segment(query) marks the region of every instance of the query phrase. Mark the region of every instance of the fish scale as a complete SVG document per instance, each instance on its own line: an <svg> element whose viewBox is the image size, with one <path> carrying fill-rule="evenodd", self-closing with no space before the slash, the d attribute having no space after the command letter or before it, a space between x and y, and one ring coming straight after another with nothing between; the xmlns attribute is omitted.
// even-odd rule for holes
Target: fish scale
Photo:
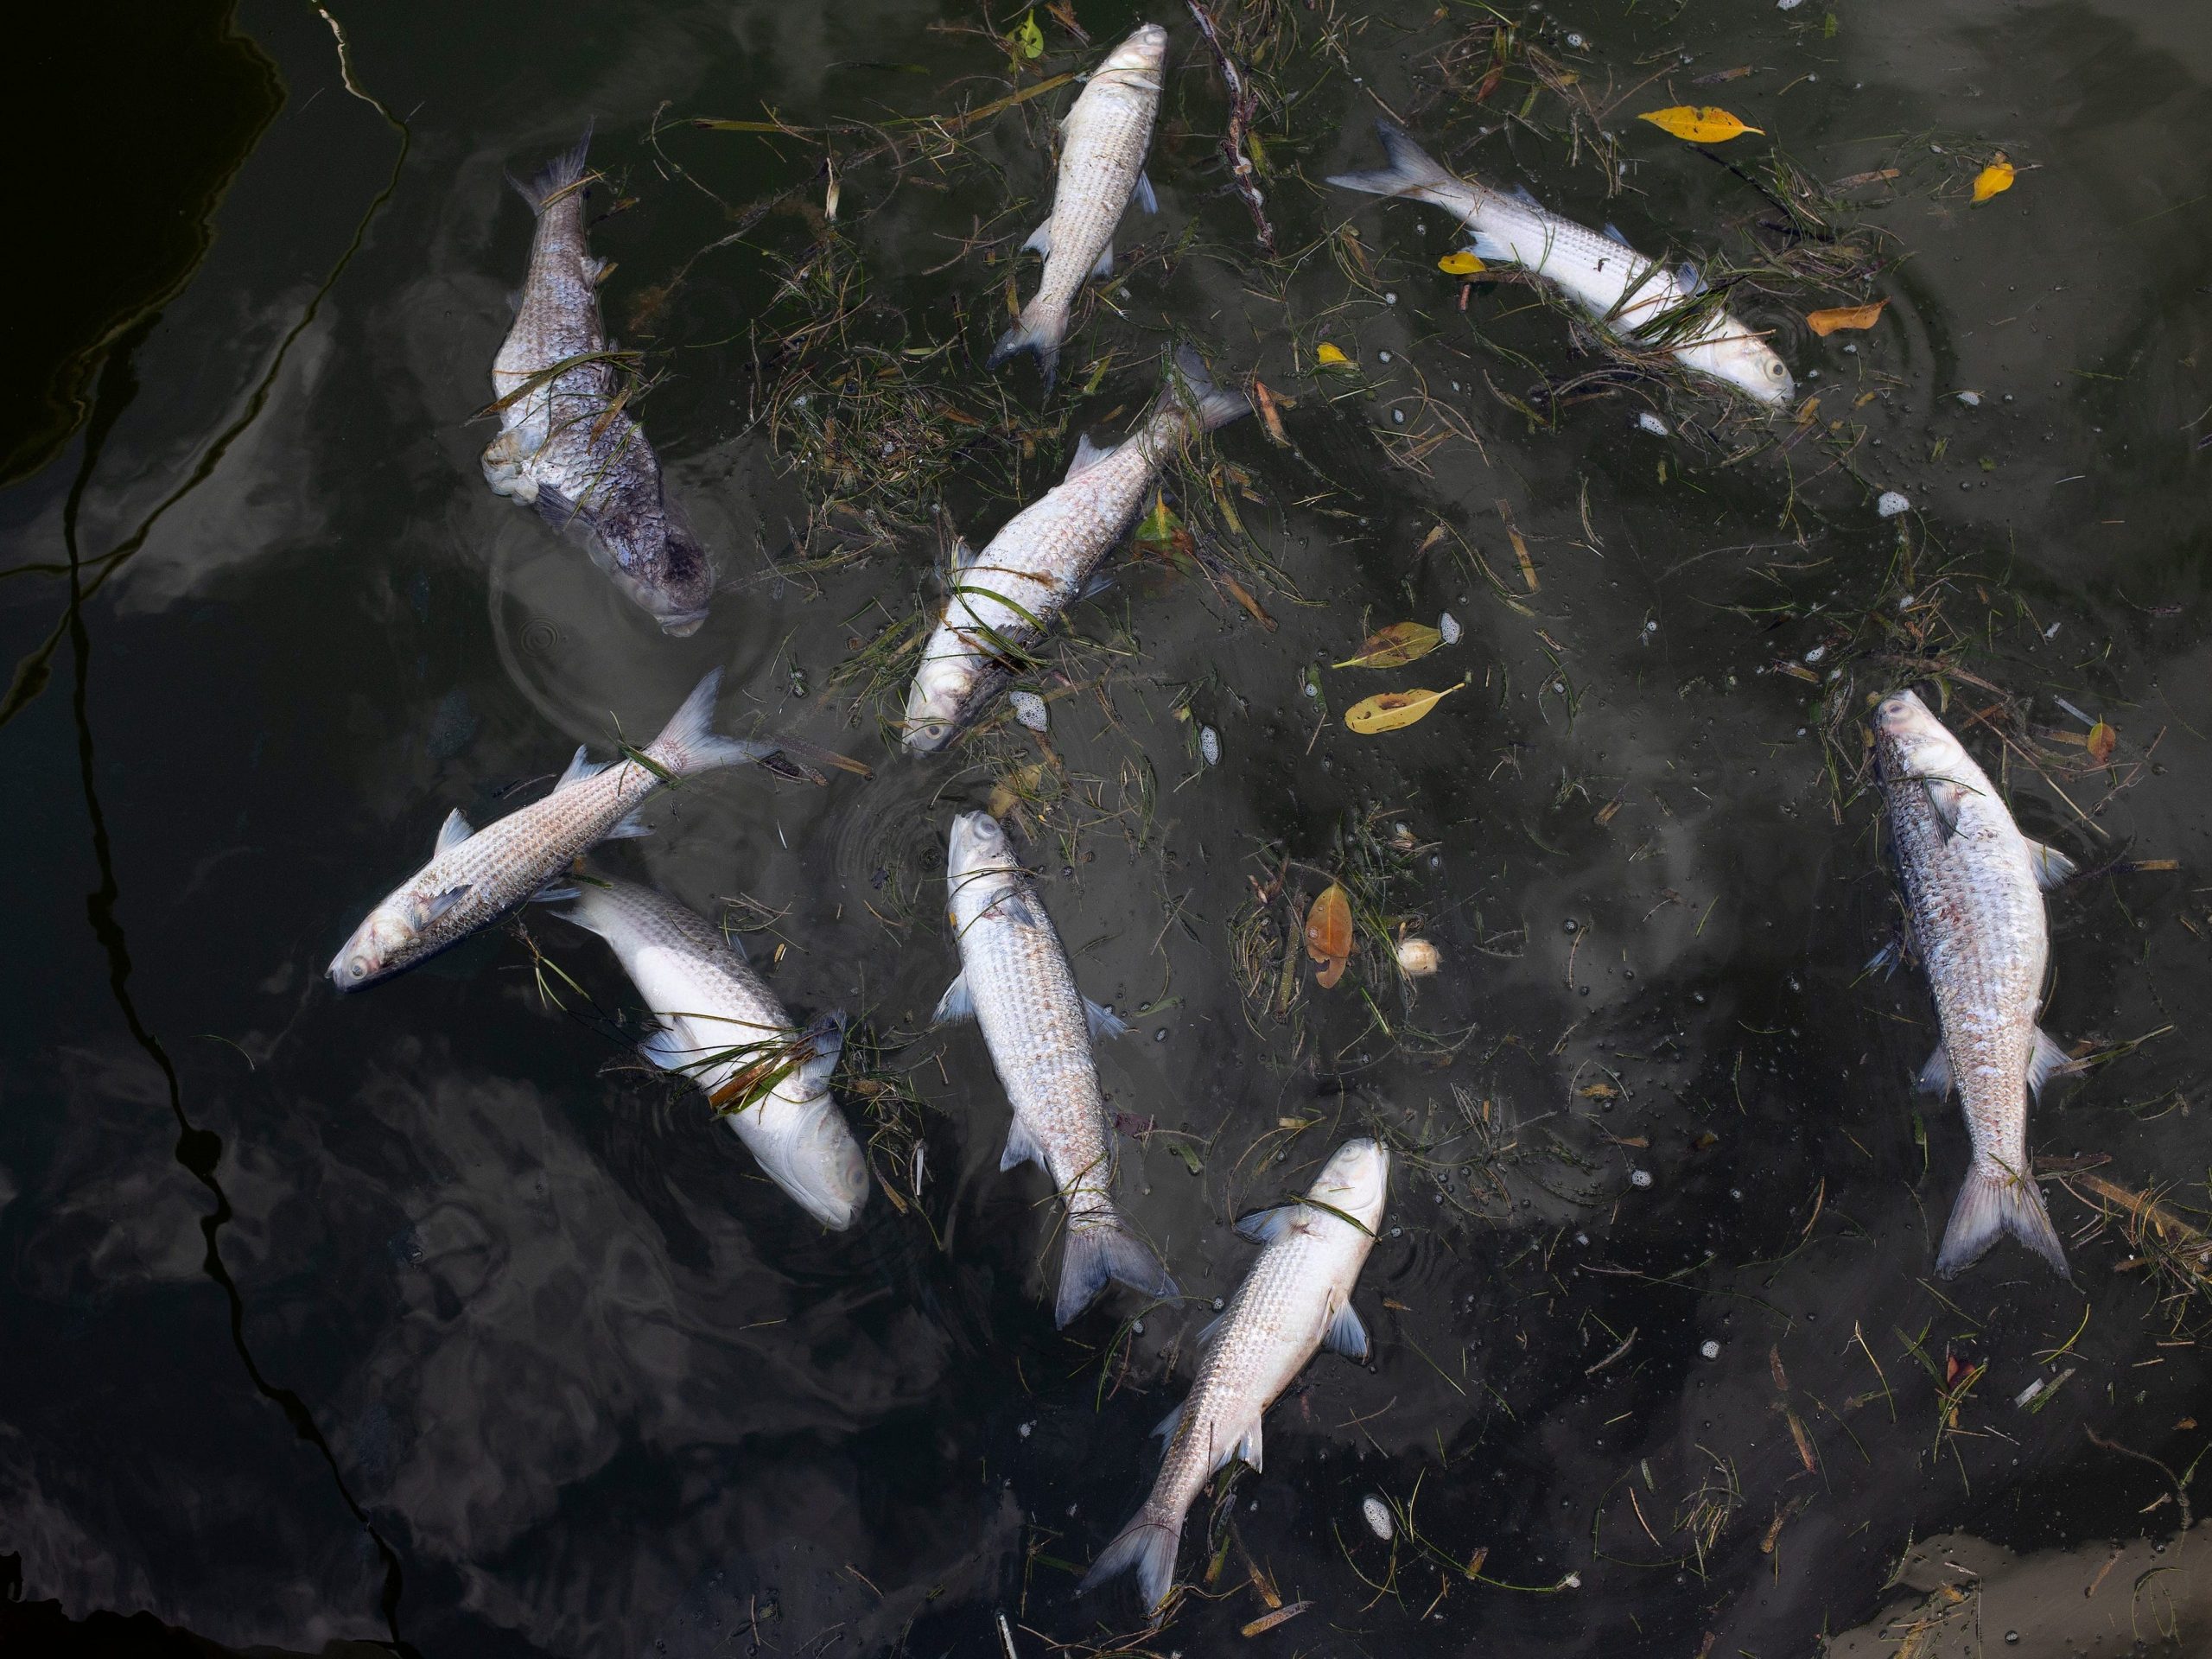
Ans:
<svg viewBox="0 0 2212 1659"><path fill-rule="evenodd" d="M1357 1360L1367 1357L1367 1335L1351 1304L1351 1292L1371 1249L1387 1199L1389 1155L1370 1139L1351 1140L1335 1152L1305 1197L1239 1223L1239 1233L1266 1243L1222 1314L1201 1335L1203 1351L1197 1377L1183 1404L1160 1427L1169 1438L1152 1491L1135 1517L1099 1556L1081 1586L1086 1591L1133 1568L1147 1605L1157 1607L1168 1593L1184 1517L1216 1471L1235 1457L1257 1471L1262 1465L1262 1415L1324 1344Z"/></svg>
<svg viewBox="0 0 2212 1659"><path fill-rule="evenodd" d="M1905 690L1882 700L1875 715L1875 742L1891 835L1905 892L1912 938L1934 994L1942 1035L1920 1084L1933 1093L1957 1091L1972 1145L1972 1161L1939 1253L1936 1270L1948 1277L1961 1271L2008 1231L2065 1273L2064 1255L2031 1176L2026 1138L2029 1097L2069 1063L2036 1023L2050 952L2044 887L2062 881L2074 868L2063 855L2024 838L1986 772L1913 693Z"/></svg>

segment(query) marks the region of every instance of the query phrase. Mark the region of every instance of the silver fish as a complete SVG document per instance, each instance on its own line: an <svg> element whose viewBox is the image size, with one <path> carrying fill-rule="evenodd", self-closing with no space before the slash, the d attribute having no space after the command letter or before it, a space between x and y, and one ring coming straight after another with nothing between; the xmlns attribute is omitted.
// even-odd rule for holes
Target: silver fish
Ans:
<svg viewBox="0 0 2212 1659"><path fill-rule="evenodd" d="M1071 301L1087 277L1111 273L1114 233L1133 197L1147 213L1159 211L1153 187L1142 171L1160 92L1166 37L1163 28L1148 22L1137 29L1107 56L1063 119L1061 156L1052 213L1023 246L1046 257L1039 288L1014 327L998 340L985 365L993 371L1021 351L1036 352L1048 393L1054 381Z"/></svg>
<svg viewBox="0 0 2212 1659"><path fill-rule="evenodd" d="M1872 722L1890 830L1904 886L1913 943L1932 984L1942 1039L1919 1075L1916 1086L1940 1097L1959 1092L1973 1149L1969 1172L1954 1207L1936 1265L1940 1275L1955 1276L2009 1232L2065 1275L2065 1256L2031 1171L2026 1140L2028 1103L2051 1076L2072 1069L2065 1053L2037 1025L2050 946L2043 890L2058 885L2075 872L2065 855L2024 837L1988 776L1916 695L1903 690L1881 700Z"/></svg>
<svg viewBox="0 0 2212 1659"><path fill-rule="evenodd" d="M757 1096L734 1111L724 1103L724 1119L773 1181L823 1225L840 1230L853 1224L868 1194L868 1173L861 1149L835 1104L829 1084L842 1048L842 1016L831 1016L800 1033L773 993L708 920L667 896L637 884L594 879L582 884L565 918L606 939L660 1026L639 1047L648 1061L693 1078L711 1099L734 1084Z"/></svg>
<svg viewBox="0 0 2212 1659"><path fill-rule="evenodd" d="M1370 1139L1350 1140L1335 1152L1304 1198L1239 1221L1239 1234L1265 1246L1224 1312L1203 1330L1198 1376L1186 1399L1157 1427L1167 1442L1153 1491L1136 1515L1100 1554L1079 1587L1088 1592L1134 1567L1147 1607L1159 1607L1170 1592L1181 1529L1188 1510L1215 1472L1235 1457L1257 1471L1262 1467L1263 1414L1322 1345L1357 1361L1367 1358L1370 1339L1350 1298L1379 1227L1388 1196L1389 1154Z"/></svg>
<svg viewBox="0 0 2212 1659"><path fill-rule="evenodd" d="M1063 1328L1084 1311L1111 1279L1153 1297L1173 1296L1176 1287L1152 1249L1135 1235L1112 1200L1116 1153L1092 1057L1091 1039L1120 1035L1129 1028L1109 1011L1082 998L1058 934L1014 855L1002 827L985 812L969 812L954 820L949 841L949 910L963 968L935 1010L933 1023L976 1018L1014 1112L1001 1170L1033 1159L1052 1178L1065 1210L1065 1240L1054 1317Z"/></svg>
<svg viewBox="0 0 2212 1659"><path fill-rule="evenodd" d="M1243 392L1217 389L1194 352L1179 353L1151 412L1135 434L1118 446L1102 449L1083 436L1065 480L1009 520L979 556L963 546L956 550L949 598L943 617L925 646L906 706L903 742L910 753L935 753L982 712L1006 685L1015 664L1084 590L1098 564L1118 543L1169 459L1188 442L1249 411Z"/></svg>
<svg viewBox="0 0 2212 1659"><path fill-rule="evenodd" d="M1758 334L1726 310L1713 308L1694 316L1686 309L1700 290L1693 273L1673 274L1611 235L1600 234L1550 212L1524 195L1507 194L1448 173L1395 124L1378 119L1376 125L1389 164L1382 169L1331 177L1332 186L1382 195L1409 197L1443 207L1460 219L1473 233L1469 250L1483 260L1517 265L1555 285L1610 330L1625 338L1666 349L1686 368L1734 386L1770 408L1785 407L1795 396L1794 379L1784 364Z"/></svg>
<svg viewBox="0 0 2212 1659"><path fill-rule="evenodd" d="M709 722L721 678L719 668L705 677L643 755L650 766L628 757L614 763L590 763L582 746L549 795L476 831L456 808L444 821L429 864L378 905L361 923L326 971L340 991L357 990L415 965L535 899L574 897L556 881L579 855L601 841L649 833L632 814L667 780L735 764L757 761L774 753L777 746L726 738L712 732Z"/></svg>
<svg viewBox="0 0 2212 1659"><path fill-rule="evenodd" d="M483 454L482 466L493 491L537 509L554 528L578 533L597 563L672 636L694 632L704 619L715 576L706 553L664 491L658 461L639 423L625 411L600 313L597 287L609 266L588 252L583 213L589 130L574 149L554 160L530 185L514 182L537 217L530 267L514 324L498 353L493 372L501 429Z"/></svg>

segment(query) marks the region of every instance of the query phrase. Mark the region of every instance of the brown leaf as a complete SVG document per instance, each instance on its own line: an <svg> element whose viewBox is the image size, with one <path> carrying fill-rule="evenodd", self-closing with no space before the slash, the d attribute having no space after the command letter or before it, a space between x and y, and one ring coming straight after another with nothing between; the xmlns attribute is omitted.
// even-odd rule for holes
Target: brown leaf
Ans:
<svg viewBox="0 0 2212 1659"><path fill-rule="evenodd" d="M2086 741L2086 747L2092 759L2100 766L2108 763L2116 747L2117 733L2114 728L2101 720L2092 728Z"/></svg>
<svg viewBox="0 0 2212 1659"><path fill-rule="evenodd" d="M1264 428L1272 441L1279 446L1287 447L1288 441L1281 419L1276 397L1255 376L1252 383L1254 399Z"/></svg>
<svg viewBox="0 0 2212 1659"><path fill-rule="evenodd" d="M1340 884L1332 882L1313 902L1305 925L1305 937L1309 957L1316 963L1340 962L1348 957L1353 944L1352 921L1348 895Z"/></svg>
<svg viewBox="0 0 2212 1659"><path fill-rule="evenodd" d="M1332 667L1393 668L1406 665L1438 648L1442 643L1442 633L1434 627L1418 622L1408 621L1391 625L1368 638L1352 658L1332 664Z"/></svg>
<svg viewBox="0 0 2212 1659"><path fill-rule="evenodd" d="M1840 330L1861 330L1873 327L1890 302L1885 298L1873 304L1820 310L1807 314L1807 323L1815 334L1824 337Z"/></svg>
<svg viewBox="0 0 2212 1659"><path fill-rule="evenodd" d="M1242 1627L1241 1634L1248 1637L1260 1635L1305 1612L1313 1605L1311 1600L1300 1600L1264 1615Z"/></svg>

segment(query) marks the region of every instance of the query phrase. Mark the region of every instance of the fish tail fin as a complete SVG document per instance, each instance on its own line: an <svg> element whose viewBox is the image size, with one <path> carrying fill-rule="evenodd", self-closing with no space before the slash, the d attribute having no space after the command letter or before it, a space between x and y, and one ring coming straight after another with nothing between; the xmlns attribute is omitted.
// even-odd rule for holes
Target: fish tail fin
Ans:
<svg viewBox="0 0 2212 1659"><path fill-rule="evenodd" d="M1172 1586L1181 1528L1179 1518L1159 1513L1147 1503L1102 1552L1078 1586L1078 1594L1091 1592L1132 1567L1136 1573L1140 1592L1148 1609L1155 1609L1166 1599Z"/></svg>
<svg viewBox="0 0 2212 1659"><path fill-rule="evenodd" d="M1025 308L1015 325L999 338L985 363L986 372L994 372L1020 353L1034 352L1043 376L1045 391L1049 394L1056 379L1058 359L1066 333L1068 319L1065 307L1046 308L1041 296Z"/></svg>
<svg viewBox="0 0 2212 1659"><path fill-rule="evenodd" d="M1401 127L1390 120L1377 118L1376 131L1383 147L1388 165L1378 169L1332 176L1325 182L1342 188L1386 196L1417 195L1428 188L1452 184L1458 181Z"/></svg>
<svg viewBox="0 0 2212 1659"><path fill-rule="evenodd" d="M2011 1171L1995 1159L1976 1158L1958 1195L1935 1268L1940 1277L1954 1277L1973 1264L2005 1235L2009 1234L2043 1258L2061 1277L2070 1276L2064 1253L2038 1187L2030 1177Z"/></svg>
<svg viewBox="0 0 2212 1659"><path fill-rule="evenodd" d="M1186 343L1178 347L1159 399L1160 408L1179 408L1185 411L1198 433L1211 432L1250 412L1252 405L1247 394L1239 388L1224 390L1217 385L1200 355Z"/></svg>
<svg viewBox="0 0 2212 1659"><path fill-rule="evenodd" d="M681 706L647 752L650 757L677 776L687 776L728 766L757 762L775 752L776 745L728 738L713 731L712 715L721 677L721 669L710 670Z"/></svg>
<svg viewBox="0 0 2212 1659"><path fill-rule="evenodd" d="M1154 1251L1109 1205L1097 1209L1071 1212L1055 1308L1056 1325L1065 1328L1088 1307L1109 1281L1118 1281L1142 1294L1160 1299L1175 1295L1178 1288Z"/></svg>
<svg viewBox="0 0 2212 1659"><path fill-rule="evenodd" d="M548 204L556 197L571 190L588 172L588 155L593 134L592 124L588 120L581 138L572 148L550 160L528 183L509 175L509 181L531 207L534 213L542 213Z"/></svg>

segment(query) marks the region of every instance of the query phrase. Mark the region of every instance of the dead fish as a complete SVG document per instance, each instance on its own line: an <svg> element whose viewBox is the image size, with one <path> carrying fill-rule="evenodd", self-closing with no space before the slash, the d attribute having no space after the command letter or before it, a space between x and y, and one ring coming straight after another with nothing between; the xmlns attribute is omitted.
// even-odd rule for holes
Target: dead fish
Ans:
<svg viewBox="0 0 2212 1659"><path fill-rule="evenodd" d="M1092 1058L1091 1039L1126 1033L1127 1024L1080 995L1058 935L1012 851L1002 827L985 812L969 812L955 818L948 843L949 912L963 967L935 1010L933 1024L974 1017L978 1021L1014 1114L1001 1170L1034 1160L1052 1176L1065 1210L1065 1242L1054 1314L1063 1328L1084 1310L1112 1279L1152 1297L1173 1297L1176 1287L1152 1249L1135 1233L1113 1202L1116 1146Z"/></svg>
<svg viewBox="0 0 2212 1659"><path fill-rule="evenodd" d="M956 548L945 612L924 649L906 705L903 742L910 753L936 753L982 712L1006 685L1020 660L1088 586L1098 565L1122 538L1168 460L1188 442L1249 411L1243 392L1217 389L1194 351L1179 350L1152 410L1137 431L1118 446L1102 449L1083 436L1065 480L1008 521L980 555L963 546Z"/></svg>
<svg viewBox="0 0 2212 1659"><path fill-rule="evenodd" d="M645 1059L695 1080L772 1180L825 1227L842 1230L855 1222L868 1194L868 1173L861 1149L835 1103L829 1084L842 1049L842 1017L830 1015L801 1033L775 995L709 921L671 898L638 884L595 878L582 882L564 918L604 938L659 1024L639 1047Z"/></svg>
<svg viewBox="0 0 2212 1659"><path fill-rule="evenodd" d="M707 554L664 490L658 461L642 429L624 408L613 356L601 322L597 289L609 266L588 251L584 219L589 129L581 141L527 184L511 180L537 216L530 267L513 326L497 354L493 374L501 429L483 454L482 467L493 491L537 508L552 527L575 534L626 592L672 635L690 635L704 620L715 576Z"/></svg>
<svg viewBox="0 0 2212 1659"><path fill-rule="evenodd" d="M601 841L650 833L633 812L665 782L735 764L758 762L776 752L777 745L730 739L714 733L709 723L721 676L719 668L706 675L650 747L613 763L591 763L581 746L550 794L476 831L456 808L441 827L431 862L375 906L326 970L340 991L358 990L415 965L501 918L531 899L573 899L576 893L562 880L576 857Z"/></svg>
<svg viewBox="0 0 2212 1659"><path fill-rule="evenodd" d="M1160 92L1166 37L1165 29L1149 22L1136 29L1092 74L1061 124L1062 149L1052 213L1023 246L1046 257L1039 289L1015 326L998 340L985 365L991 371L1024 350L1037 353L1047 393L1053 385L1072 300L1086 277L1111 273L1114 233L1133 197L1148 213L1158 212L1156 197L1143 168Z"/></svg>
<svg viewBox="0 0 2212 1659"><path fill-rule="evenodd" d="M1940 1275L1955 1276L2009 1232L2066 1275L2065 1256L2031 1170L2026 1141L2028 1103L2050 1077L2072 1069L2062 1049L2037 1025L2050 945L2043 893L2075 873L2065 855L2024 837L1988 776L1914 692L1901 690L1881 700L1872 722L1890 830L1904 887L1911 936L1936 996L1942 1038L1917 1078L1918 1087L1940 1097L1958 1091L1973 1147L1972 1161L1947 1228L1936 1267Z"/></svg>
<svg viewBox="0 0 2212 1659"><path fill-rule="evenodd" d="M1265 1246L1224 1313L1202 1331L1198 1376L1187 1398L1156 1429L1167 1441L1153 1491L1137 1514L1097 1558L1078 1588L1088 1592L1134 1568L1147 1607L1158 1608L1171 1590L1180 1533L1189 1508L1214 1473L1235 1457L1257 1471L1262 1466L1263 1414L1323 1344L1356 1361L1367 1358L1370 1339L1350 1297L1374 1241L1387 1201L1389 1155L1373 1140L1357 1137L1336 1150L1305 1197L1239 1221L1239 1234Z"/></svg>
<svg viewBox="0 0 2212 1659"><path fill-rule="evenodd" d="M1687 368L1733 386L1770 408L1785 407L1795 395L1794 379L1784 364L1758 334L1725 309L1692 308L1703 286L1690 266L1675 274L1637 252L1614 232L1596 232L1543 208L1524 192L1504 194L1448 173L1395 124L1380 119L1376 124L1389 164L1382 169L1331 177L1327 182L1345 189L1423 200L1455 213L1473 232L1469 250L1484 261L1517 265L1554 284L1611 332L1639 343L1664 348Z"/></svg>

